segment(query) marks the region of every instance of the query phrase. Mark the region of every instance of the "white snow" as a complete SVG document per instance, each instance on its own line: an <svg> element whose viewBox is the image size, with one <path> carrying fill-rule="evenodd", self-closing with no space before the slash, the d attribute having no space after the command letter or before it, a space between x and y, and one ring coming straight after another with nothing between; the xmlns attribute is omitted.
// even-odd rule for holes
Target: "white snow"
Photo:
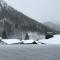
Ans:
<svg viewBox="0 0 60 60"><path fill-rule="evenodd" d="M53 35L55 36L49 39L45 39L39 40L40 43L51 44L60 44L60 35ZM2 41L8 44L20 43L22 42L18 39L2 39ZM37 41L31 39L29 40L22 40L23 43L29 44L34 42L35 41L37 43L39 42ZM1 38L0 37L0 39L1 39Z"/></svg>
<svg viewBox="0 0 60 60"><path fill-rule="evenodd" d="M1 40L8 44L11 44L17 43L21 42L17 39L3 39Z"/></svg>
<svg viewBox="0 0 60 60"><path fill-rule="evenodd" d="M54 37L49 39L43 39L38 42L40 42L48 44L60 44L60 35L54 35Z"/></svg>
<svg viewBox="0 0 60 60"><path fill-rule="evenodd" d="M23 40L21 41L25 44L33 43L35 41L33 40ZM37 43L36 40L35 42Z"/></svg>

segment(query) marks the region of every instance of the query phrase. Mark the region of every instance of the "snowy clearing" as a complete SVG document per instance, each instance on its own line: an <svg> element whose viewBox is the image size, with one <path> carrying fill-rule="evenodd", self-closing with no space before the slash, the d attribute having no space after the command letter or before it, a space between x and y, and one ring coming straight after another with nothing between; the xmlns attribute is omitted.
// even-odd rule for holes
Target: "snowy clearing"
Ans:
<svg viewBox="0 0 60 60"><path fill-rule="evenodd" d="M24 42L22 43L26 44L33 44L31 43L36 42L38 44L60 44L60 35L53 35L55 36L49 39L44 39L37 41L31 39L29 40L24 40L20 41L19 39L2 39L2 41L8 44L14 44L18 43L16 44Z"/></svg>
<svg viewBox="0 0 60 60"><path fill-rule="evenodd" d="M54 37L49 39L43 39L38 42L40 42L48 44L60 44L60 35L54 35Z"/></svg>
<svg viewBox="0 0 60 60"><path fill-rule="evenodd" d="M31 40L23 40L21 41L25 44L33 44L33 42L39 43L37 42L39 41Z"/></svg>
<svg viewBox="0 0 60 60"><path fill-rule="evenodd" d="M17 43L21 42L17 39L2 39L2 41L8 44L11 44Z"/></svg>

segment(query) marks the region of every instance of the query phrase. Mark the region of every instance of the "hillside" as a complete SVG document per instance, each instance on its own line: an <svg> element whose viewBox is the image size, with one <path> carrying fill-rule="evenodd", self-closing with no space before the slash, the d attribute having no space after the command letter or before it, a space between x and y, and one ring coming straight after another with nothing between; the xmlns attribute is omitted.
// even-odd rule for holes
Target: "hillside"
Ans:
<svg viewBox="0 0 60 60"><path fill-rule="evenodd" d="M16 33L17 35L18 33L18 35L20 39L20 34L22 34L23 32L23 34L27 32L37 32L42 34L43 32L43 34L48 31L51 31L55 33L57 33L59 32L46 26L39 22L38 22L35 20L31 18L16 10L7 4L5 4L7 3L2 0L0 0L0 24L1 24L0 28L0 32L1 34L0 35L2 35L3 30L5 29L7 33L9 39L9 35L11 39L11 35L12 37L16 38L17 37ZM16 36L15 37L13 36L16 35Z"/></svg>
<svg viewBox="0 0 60 60"><path fill-rule="evenodd" d="M49 27L58 31L60 31L60 26L59 25L52 22L48 22L50 21L46 22L43 24Z"/></svg>

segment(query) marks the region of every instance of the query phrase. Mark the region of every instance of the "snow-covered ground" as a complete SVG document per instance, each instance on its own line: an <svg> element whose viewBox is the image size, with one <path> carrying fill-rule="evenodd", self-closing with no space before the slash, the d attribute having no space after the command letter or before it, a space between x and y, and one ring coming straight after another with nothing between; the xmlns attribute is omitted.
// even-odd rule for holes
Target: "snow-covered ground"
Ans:
<svg viewBox="0 0 60 60"><path fill-rule="evenodd" d="M3 42L7 44L21 44L19 43L23 44L21 43L28 44L32 44L34 42L38 43L38 41L32 40L24 40L20 41L19 39L2 39Z"/></svg>
<svg viewBox="0 0 60 60"><path fill-rule="evenodd" d="M28 40L24 40L20 41L19 39L3 39L1 38L3 42L7 43L8 44L13 44L17 43L17 44L22 42L26 44L29 44L35 42L39 44L39 43L42 44L60 44L60 35L53 35L55 36L49 39L42 39L38 41L32 40L33 39Z"/></svg>
<svg viewBox="0 0 60 60"><path fill-rule="evenodd" d="M54 37L49 39L43 39L38 42L41 42L47 44L60 44L60 35L54 35Z"/></svg>
<svg viewBox="0 0 60 60"><path fill-rule="evenodd" d="M2 41L8 44L20 43L19 42L21 41L18 39L2 39Z"/></svg>
<svg viewBox="0 0 60 60"><path fill-rule="evenodd" d="M32 44L34 42L38 43L38 41L32 40L23 40L21 41L25 44Z"/></svg>

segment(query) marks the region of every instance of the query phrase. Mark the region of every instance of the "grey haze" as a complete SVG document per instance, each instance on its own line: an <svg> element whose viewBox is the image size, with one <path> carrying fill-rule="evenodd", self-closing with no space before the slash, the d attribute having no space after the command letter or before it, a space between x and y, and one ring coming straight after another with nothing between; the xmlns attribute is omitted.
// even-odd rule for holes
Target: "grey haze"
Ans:
<svg viewBox="0 0 60 60"><path fill-rule="evenodd" d="M5 1L10 5L19 11L22 12L28 16L40 22L42 22L51 21L56 23L60 23L60 0L3 0Z"/></svg>

